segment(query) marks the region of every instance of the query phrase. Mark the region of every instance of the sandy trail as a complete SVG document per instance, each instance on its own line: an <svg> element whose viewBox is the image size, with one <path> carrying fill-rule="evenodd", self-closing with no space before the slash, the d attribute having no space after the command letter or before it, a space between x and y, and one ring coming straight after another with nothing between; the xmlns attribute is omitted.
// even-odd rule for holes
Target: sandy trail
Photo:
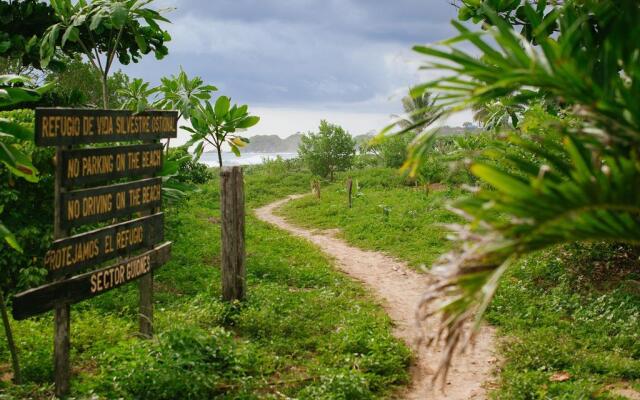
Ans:
<svg viewBox="0 0 640 400"><path fill-rule="evenodd" d="M417 273L406 264L381 253L363 250L352 246L328 232L306 230L291 224L281 217L274 214L274 210L290 200L301 197L300 195L293 195L255 210L257 217L297 236L306 238L335 259L337 267L350 276L364 283L381 301L388 314L395 323L394 334L414 349L415 362L411 369L412 382L408 388L398 394L399 398L408 399L448 399L453 400L486 399L485 383L489 382L496 360L493 353L493 333L489 327L483 327L476 340L475 347L462 356L457 356L449 373L444 391L439 387L433 388L431 380L441 358L441 349L421 347L415 350L415 342L418 334L415 325L415 311L420 298L429 282L429 275Z"/></svg>

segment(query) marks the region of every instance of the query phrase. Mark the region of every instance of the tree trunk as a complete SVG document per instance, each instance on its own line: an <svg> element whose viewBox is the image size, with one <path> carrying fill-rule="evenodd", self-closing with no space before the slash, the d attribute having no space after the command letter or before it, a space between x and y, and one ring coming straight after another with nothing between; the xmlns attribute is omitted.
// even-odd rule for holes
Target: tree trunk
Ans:
<svg viewBox="0 0 640 400"><path fill-rule="evenodd" d="M217 152L219 164L219 168L222 168L222 161L221 150L221 146L220 144L217 148Z"/></svg>
<svg viewBox="0 0 640 400"><path fill-rule="evenodd" d="M108 90L107 79L108 77L105 73L102 77L102 88L103 102L103 106L104 110L109 108L108 95Z"/></svg>
<svg viewBox="0 0 640 400"><path fill-rule="evenodd" d="M7 339L8 347L11 355L12 361L12 365L14 373L14 380L13 378L15 384L21 384L21 376L17 351L14 340L8 316L4 295L0 288L0 305L2 317L3 322Z"/></svg>

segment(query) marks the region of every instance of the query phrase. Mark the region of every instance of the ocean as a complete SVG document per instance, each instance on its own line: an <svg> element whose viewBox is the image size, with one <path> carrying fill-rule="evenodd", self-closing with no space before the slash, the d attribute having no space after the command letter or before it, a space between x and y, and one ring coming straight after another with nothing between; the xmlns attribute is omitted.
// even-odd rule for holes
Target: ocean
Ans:
<svg viewBox="0 0 640 400"><path fill-rule="evenodd" d="M231 152L222 152L223 165L227 166L248 165L254 165L263 163L267 159L274 159L279 156L284 159L291 159L297 157L297 153L289 153L285 152L279 153L241 153L240 158ZM203 153L199 161L211 167L217 167L218 165L217 153L213 152L206 152L208 153Z"/></svg>

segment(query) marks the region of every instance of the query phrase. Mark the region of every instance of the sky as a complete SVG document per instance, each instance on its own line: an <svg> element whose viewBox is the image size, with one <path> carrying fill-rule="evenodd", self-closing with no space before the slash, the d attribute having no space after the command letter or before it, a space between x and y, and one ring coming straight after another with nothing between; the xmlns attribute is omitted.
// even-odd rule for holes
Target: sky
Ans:
<svg viewBox="0 0 640 400"><path fill-rule="evenodd" d="M321 119L340 124L354 135L381 130L390 120L390 116L401 112L400 100L411 86L428 79L430 73L419 71L422 57L410 51L413 45L435 42L452 36L451 19L455 18L456 9L446 0L158 0L153 3L157 8L173 8L164 15L173 22L164 26L173 38L167 44L170 54L159 62L149 55L140 62L122 68L130 75L157 83L161 76L177 73L181 65L189 76L199 76L236 102L249 105L250 111L261 117L261 122L249 130L247 137L258 134L276 134L283 137L296 133L316 130ZM471 119L470 115L462 114L449 119L449 125L459 125Z"/></svg>

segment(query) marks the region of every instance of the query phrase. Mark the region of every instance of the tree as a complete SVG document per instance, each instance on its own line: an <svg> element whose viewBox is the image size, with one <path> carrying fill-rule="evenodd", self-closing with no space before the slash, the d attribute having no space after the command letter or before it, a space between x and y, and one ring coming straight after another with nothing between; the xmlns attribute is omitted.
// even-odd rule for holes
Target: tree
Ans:
<svg viewBox="0 0 640 400"><path fill-rule="evenodd" d="M249 140L237 134L237 132L251 127L257 124L261 118L249 114L247 105L240 106L236 104L232 106L229 98L221 95L213 107L210 102L206 101L192 112L190 120L192 126L182 126L181 128L191 132L192 136L188 143L189 146L195 145L195 162L199 159L207 142L216 149L220 168L222 168L222 148L225 143L229 146L236 156L240 156L240 150Z"/></svg>
<svg viewBox="0 0 640 400"><path fill-rule="evenodd" d="M427 91L415 97L410 95L403 97L402 102L404 113L402 116L395 116L399 120L395 123L406 131L399 134L376 137L373 141L378 143L377 150L383 161L385 166L392 168L398 168L403 165L407 157L407 149L412 142L424 128L424 126L439 117L441 110L435 105L435 101Z"/></svg>
<svg viewBox="0 0 640 400"><path fill-rule="evenodd" d="M60 21L50 26L45 32L40 48L41 63L43 67L47 66L58 49L66 50L68 46L79 47L95 69L100 73L102 88L103 107L108 109L109 103L108 76L116 56L121 64L128 65L131 61L136 62L145 54L153 52L157 59L163 58L168 51L163 42L170 40L170 35L159 27L158 22L170 22L156 11L145 7L154 0L94 0L89 2L81 0L74 4L69 0L52 0L51 5ZM142 20L147 25L141 25Z"/></svg>
<svg viewBox="0 0 640 400"><path fill-rule="evenodd" d="M89 63L84 61L77 55L73 57L59 57L64 66L58 70L47 73L44 82L55 82L55 86L43 98L40 103L52 106L77 107L98 107L103 104L102 91L102 78L98 71ZM116 109L121 107L125 99L121 93L130 86L130 79L123 71L119 70L107 77L107 90L110 95L108 101L108 108Z"/></svg>
<svg viewBox="0 0 640 400"><path fill-rule="evenodd" d="M339 126L323 120L320 123L318 133L309 133L303 136L298 149L298 153L303 161L306 163L311 172L325 178L328 176L333 181L335 171L342 171L350 168L353 162L355 151L355 142L349 133Z"/></svg>
<svg viewBox="0 0 640 400"><path fill-rule="evenodd" d="M48 27L58 22L51 5L37 0L10 1L0 1L0 19L2 23L0 30L0 56L5 62L9 61L12 65L13 73L22 75L32 68L41 69L39 50L41 43L41 39ZM55 68L60 66L59 60L51 60L50 67Z"/></svg>
<svg viewBox="0 0 640 400"><path fill-rule="evenodd" d="M415 95L427 90L442 93L440 105L446 108L445 116L457 111L509 97L516 98L528 107L552 98L562 111L541 129L532 132L516 131L507 140L493 144L504 151L495 151L472 163L471 171L487 185L454 206L470 221L454 228L464 246L442 259L443 278L425 296L424 310L444 294L449 300L439 311L445 313L439 334L446 339L448 362L458 344L465 345L461 327L469 320L478 322L490 302L503 273L523 255L563 243L582 241L601 241L635 244L640 243L640 164L636 155L640 141L640 103L636 97L640 87L639 38L640 3L634 0L607 2L592 0L568 0L546 12L544 0L536 6L516 1L529 25L530 36L518 34L514 24L485 4L478 8L490 23L485 31L477 32L458 22L452 22L459 34L440 46L416 46L414 50L430 58L428 68L446 69L450 74L412 88ZM417 165L428 146L422 144L410 162ZM549 34L551 27L557 27L556 35ZM475 46L474 53L465 46Z"/></svg>

